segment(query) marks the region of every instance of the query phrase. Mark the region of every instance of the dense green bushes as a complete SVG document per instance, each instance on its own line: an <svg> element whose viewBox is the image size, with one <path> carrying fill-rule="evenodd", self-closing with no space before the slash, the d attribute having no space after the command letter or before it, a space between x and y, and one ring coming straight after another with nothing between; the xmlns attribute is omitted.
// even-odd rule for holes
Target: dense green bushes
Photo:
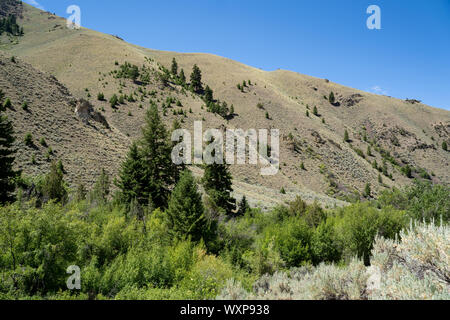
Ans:
<svg viewBox="0 0 450 320"><path fill-rule="evenodd" d="M376 238L393 239L409 224L409 217L414 215L414 204L404 212L391 207L389 201L358 203L345 208L326 211L316 204L308 205L298 198L287 207L278 207L266 213L251 208L241 217L216 220L217 230L200 238L189 238L189 224L184 238L179 238L167 211L155 210L139 218L134 215L132 206L94 200L70 201L64 206L50 202L38 209L23 200L0 209L0 267L1 271L0 298L44 297L51 299L111 299L204 299L216 297L227 285L228 279L235 279L243 284L242 292L262 286L264 282L281 281L289 282L293 275L304 288L292 297L327 298L367 298L360 290L368 277L360 271L372 261L373 247ZM81 291L68 292L66 288L67 268L72 264L81 268ZM431 197L443 197L447 191L447 197L437 202L444 208L449 202L448 189L429 186L422 199L418 193L416 203L424 203ZM187 205L176 192L171 201L193 218L201 211ZM180 193L188 191L195 195L192 178L185 173L178 187ZM329 285L340 285L342 280L347 283L337 291L326 292ZM346 267L324 266L324 262L347 266L355 257L362 259ZM279 274L298 269L285 279ZM397 198L410 196L397 191ZM392 282L386 282L385 286L392 286ZM265 279L254 284L257 278ZM316 271L312 266L320 266ZM403 233L402 238L410 234Z"/></svg>
<svg viewBox="0 0 450 320"><path fill-rule="evenodd" d="M263 276L255 282L252 290L246 290L238 280L230 279L217 299L236 300L247 299L251 300L272 299L293 300L364 300L370 299L409 300L439 299L446 300L450 298L448 287L450 272L448 265L448 251L450 247L450 229L448 225L439 227L434 225L419 224L400 232L401 241L388 240L382 237L377 237L372 254L372 266L366 267L359 259L352 259L348 265L340 266L333 264L321 264L316 267L306 266Z"/></svg>

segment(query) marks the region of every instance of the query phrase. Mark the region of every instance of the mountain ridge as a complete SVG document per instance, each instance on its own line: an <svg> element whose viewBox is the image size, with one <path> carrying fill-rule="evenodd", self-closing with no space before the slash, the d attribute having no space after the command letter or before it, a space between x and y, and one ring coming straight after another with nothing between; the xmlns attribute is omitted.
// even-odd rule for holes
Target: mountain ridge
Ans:
<svg viewBox="0 0 450 320"><path fill-rule="evenodd" d="M180 86L172 84L164 88L155 77L145 90L154 90L160 107L169 96L179 100L187 114L185 118L170 113L165 117L168 127L174 119L184 120L183 127L193 129L193 121L205 119L204 125L213 128L277 128L281 129L281 173L269 179L259 176L257 168L236 166L231 169L237 182L244 186L239 194L258 194L249 189L253 186L271 189L271 199L286 201L297 195L312 192L318 200L331 206L339 202L329 197L344 199L357 193L361 196L367 183L371 184L373 196L377 196L383 189L408 185L413 181L402 173L403 168L410 165L414 170L412 176L418 178L426 171L432 181L449 184L449 153L440 149L440 142L449 141L450 123L450 112L418 103L413 103L346 87L330 81L287 70L264 71L217 55L198 53L178 53L144 48L130 44L114 36L87 29L70 30L65 27L66 20L24 4L22 23L25 31L18 44L1 44L0 48L6 54L16 56L38 69L52 74L67 87L76 99L86 99L103 114L113 129L117 131L121 154L116 157L121 159L130 141L139 137L145 109L149 101L148 96L143 101L127 102L114 111L106 101L96 101L97 93L102 92L107 99L121 90L125 94L134 94L140 87L125 79L115 79L112 72L125 62L154 69L156 76L162 66L169 67L173 57L178 61L179 69L183 68L188 79L193 64L197 64L202 71L203 82L213 89L215 98L234 106L237 116L227 120L206 111L201 97L191 93L183 94ZM384 159L392 180L373 166L374 159L381 168ZM249 79L252 83L241 92L236 86ZM110 174L117 174L117 161L110 161ZM337 104L333 105L326 99L332 91L336 95ZM343 142L346 129L353 143ZM82 178L90 185L94 178ZM263 200L262 207L269 206L269 201ZM287 191L287 195L279 194L282 188ZM368 147L372 148L372 155L367 155ZM318 110L318 116L314 115L314 105ZM302 163L306 170L300 168Z"/></svg>

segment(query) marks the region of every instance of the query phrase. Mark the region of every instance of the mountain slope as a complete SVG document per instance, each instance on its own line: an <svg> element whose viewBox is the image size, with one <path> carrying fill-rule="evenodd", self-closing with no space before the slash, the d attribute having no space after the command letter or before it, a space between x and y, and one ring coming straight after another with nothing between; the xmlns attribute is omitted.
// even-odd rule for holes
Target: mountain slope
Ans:
<svg viewBox="0 0 450 320"><path fill-rule="evenodd" d="M112 174L116 174L118 159L122 158L131 139L139 137L145 109L152 98L160 107L169 96L181 101L184 110L193 110L184 118L169 112L164 118L169 126L175 118L183 121L183 127L193 130L193 121L204 119L204 128L276 128L281 130L281 173L272 177L262 177L257 166L232 166L238 194L246 194L256 203L266 206L287 200L299 194L311 201L316 199L329 205L343 204L326 196L341 197L363 192L369 181L374 197L385 188L406 185L412 181L401 172L407 166L413 168L412 177L420 177L426 171L434 182L450 184L449 153L440 148L442 141L450 141L450 112L430 107L413 101L409 102L368 93L336 84L329 81L282 70L267 72L224 58L207 54L184 54L146 49L129 44L117 37L86 29L70 30L65 27L65 20L24 4L21 22L26 34L15 44L1 44L0 48L8 55L16 55L39 70L52 74L72 92L74 97L89 99L97 110L104 109L102 113L112 128L110 133L118 152L108 153L91 161L81 161L96 151L94 145L75 153L80 158L80 180L92 181L91 174L100 166L109 168ZM215 97L234 106L237 116L227 120L206 111L200 96L189 93L184 94L182 88L174 84L162 85L157 77L161 65L168 68L174 56L188 77L195 63L202 69L203 82L213 88ZM150 85L141 86L127 80L114 78L114 72L125 60L140 67L144 65L155 72ZM136 102L127 102L114 111L106 101L96 101L97 93L103 92L108 100L113 94L133 94L141 87L155 95ZM375 159L379 167L386 161L387 175L379 181L380 171L372 166ZM71 139L63 139L61 148L73 149ZM253 83L241 92L236 85L249 80ZM326 98L333 91L337 101L333 106ZM60 117L73 117L73 111L69 107ZM342 141L346 130L350 133L351 144ZM314 106L318 109L319 116L312 115ZM64 137L64 132L54 131L54 135ZM287 195L279 195L281 187L287 191ZM23 133L22 122L18 121L19 132ZM372 155L366 155L370 145ZM299 168L302 162L306 170ZM82 131L90 129L83 125ZM101 141L111 140L95 137ZM57 130L48 126L46 130ZM59 115L59 109L52 116Z"/></svg>

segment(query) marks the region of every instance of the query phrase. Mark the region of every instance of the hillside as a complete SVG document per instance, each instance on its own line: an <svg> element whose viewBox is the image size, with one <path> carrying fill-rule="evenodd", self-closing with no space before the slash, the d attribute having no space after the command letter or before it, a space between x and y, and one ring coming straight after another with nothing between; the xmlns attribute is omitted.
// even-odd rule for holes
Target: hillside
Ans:
<svg viewBox="0 0 450 320"><path fill-rule="evenodd" d="M62 159L68 173L68 181L73 185L81 181L91 186L101 167L114 175L131 141L139 136L145 110L151 99L161 107L169 97L180 101L181 106L170 105L173 110L183 109L187 115L174 115L171 110L164 117L169 127L175 118L183 121L182 126L192 130L194 121L204 119L204 128L276 128L281 130L281 171L274 177L261 177L258 166L232 166L237 197L245 193L254 205L271 206L300 195L309 202L316 200L330 206L344 204L333 198L360 197L369 181L375 198L383 189L409 184L414 177L428 179L448 185L450 181L450 153L441 149L442 141L450 142L450 112L428 106L415 101L406 101L373 94L342 86L325 79L319 79L283 70L269 72L250 67L228 59L208 54L186 54L146 49L129 44L117 37L86 29L72 30L65 27L66 20L24 4L18 20L25 32L24 36L1 41L0 89L12 100L13 108L7 112L14 122L18 137L19 155L17 166L32 176L44 172L48 169L47 149L38 144L42 136L55 152L54 158ZM174 57L188 78L195 63L201 68L204 83L213 89L215 98L234 106L235 116L228 120L207 111L199 95L185 92L180 85L160 82L161 66L169 68ZM105 117L109 127L94 121L87 125L74 113L77 99L86 99ZM128 79L117 78L115 71L126 62L150 70L151 78L148 84L143 85ZM97 101L97 95L101 91L108 101L113 94L133 95L137 101L127 101L114 109L105 101ZM23 137L28 131L34 138L36 147L25 147ZM407 166L412 169L411 177L407 177L401 170ZM333 91L337 102L332 104L326 99ZM251 82L242 92L236 85ZM343 142L346 129L351 143ZM26 101L30 111L22 110L21 105ZM19 57L15 63L11 61L10 56ZM30 161L33 154L37 160L35 164ZM315 105L319 115L312 114ZM282 188L286 189L286 195L280 194Z"/></svg>

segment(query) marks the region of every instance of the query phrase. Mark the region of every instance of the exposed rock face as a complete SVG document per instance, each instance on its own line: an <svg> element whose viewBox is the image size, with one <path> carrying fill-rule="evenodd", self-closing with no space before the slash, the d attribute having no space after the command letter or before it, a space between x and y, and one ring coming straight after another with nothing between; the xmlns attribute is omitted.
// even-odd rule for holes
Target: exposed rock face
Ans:
<svg viewBox="0 0 450 320"><path fill-rule="evenodd" d="M436 132L439 136L441 138L449 138L450 136L450 122L446 124L444 124L442 123L433 125Z"/></svg>
<svg viewBox="0 0 450 320"><path fill-rule="evenodd" d="M105 118L99 113L95 111L92 105L89 101L82 99L80 99L76 104L75 111L76 115L86 124L89 124L91 119L92 120L102 124L103 125L107 128L109 128L109 126Z"/></svg>
<svg viewBox="0 0 450 320"><path fill-rule="evenodd" d="M351 107L359 103L363 98L364 97L360 94L353 94L349 96L348 96L343 99L342 100L342 105L346 106L347 107Z"/></svg>
<svg viewBox="0 0 450 320"><path fill-rule="evenodd" d="M407 103L414 104L420 104L421 102L420 100L414 99L407 99L405 100Z"/></svg>

